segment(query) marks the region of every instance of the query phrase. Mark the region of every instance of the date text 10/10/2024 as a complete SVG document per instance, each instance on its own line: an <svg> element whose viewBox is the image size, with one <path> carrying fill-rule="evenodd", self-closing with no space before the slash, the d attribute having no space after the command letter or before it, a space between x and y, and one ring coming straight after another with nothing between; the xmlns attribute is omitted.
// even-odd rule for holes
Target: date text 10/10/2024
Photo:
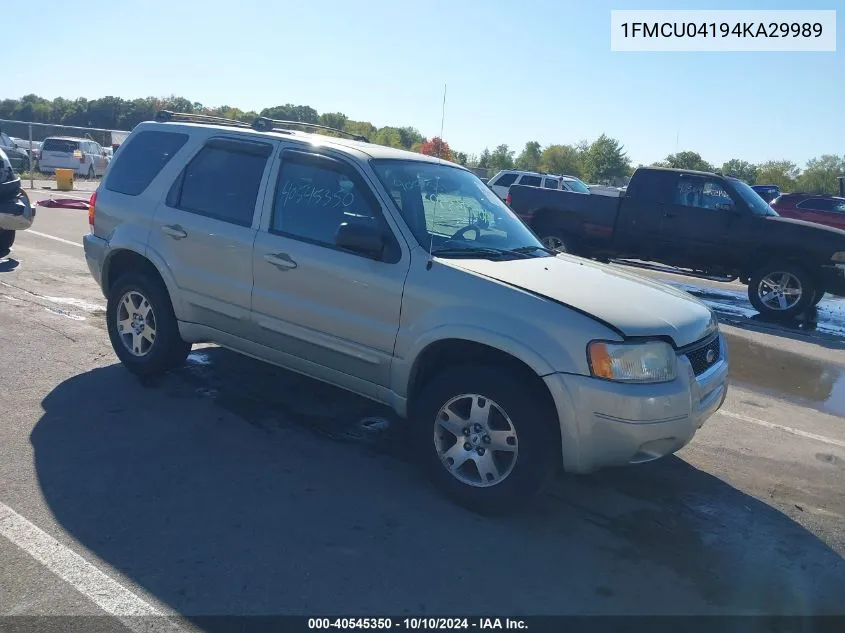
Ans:
<svg viewBox="0 0 845 633"><path fill-rule="evenodd" d="M527 630L528 627L524 620L508 618L448 618L426 617L408 617L400 619L382 618L308 618L308 630L328 630L335 629L358 630L431 630L439 631L444 630Z"/></svg>

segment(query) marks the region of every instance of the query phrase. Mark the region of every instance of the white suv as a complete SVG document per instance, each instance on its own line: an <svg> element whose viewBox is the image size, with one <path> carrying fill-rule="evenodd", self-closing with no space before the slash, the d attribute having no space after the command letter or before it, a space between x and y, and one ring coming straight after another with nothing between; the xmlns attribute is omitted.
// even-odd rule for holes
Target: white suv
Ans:
<svg viewBox="0 0 845 633"><path fill-rule="evenodd" d="M69 137L49 137L43 141L40 151L39 171L43 173L54 173L57 168L64 168L73 169L78 175L89 178L99 177L104 174L108 163L104 150L98 143L89 139Z"/></svg>
<svg viewBox="0 0 845 633"><path fill-rule="evenodd" d="M555 175L535 172L516 170L501 170L492 178L487 183L500 199L505 200L511 185L519 185L539 187L550 189L560 189L580 193L590 194L590 188L579 179L573 176L563 175Z"/></svg>
<svg viewBox="0 0 845 633"><path fill-rule="evenodd" d="M106 325L115 354L129 370L146 377L184 363L193 343L211 342L340 387L390 407L411 426L407 446L445 493L473 508L492 511L511 509L540 490L556 467L583 474L603 467L649 461L681 449L725 399L728 368L725 344L711 311L691 295L591 261L547 251L521 220L468 169L433 157L369 143L289 130L285 122L259 118L253 124L162 112L159 122L139 123L121 147L92 200L84 246L88 266L107 299Z"/></svg>

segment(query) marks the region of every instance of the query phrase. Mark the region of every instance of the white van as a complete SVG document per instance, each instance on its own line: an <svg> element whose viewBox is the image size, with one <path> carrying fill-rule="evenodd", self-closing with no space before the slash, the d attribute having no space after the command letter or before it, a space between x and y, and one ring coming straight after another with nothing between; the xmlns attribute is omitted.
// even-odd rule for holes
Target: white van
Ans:
<svg viewBox="0 0 845 633"><path fill-rule="evenodd" d="M43 141L41 148L39 170L43 173L54 173L57 168L73 169L78 175L89 178L102 176L105 172L108 162L103 149L98 143L89 139L69 137L49 137Z"/></svg>

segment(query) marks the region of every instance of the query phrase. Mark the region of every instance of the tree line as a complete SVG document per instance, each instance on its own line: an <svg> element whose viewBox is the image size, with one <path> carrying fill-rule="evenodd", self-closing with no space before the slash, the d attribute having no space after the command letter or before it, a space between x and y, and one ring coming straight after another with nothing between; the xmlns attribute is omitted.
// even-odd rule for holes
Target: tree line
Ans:
<svg viewBox="0 0 845 633"><path fill-rule="evenodd" d="M621 142L604 134L592 141L583 140L575 144L551 144L543 147L539 141L528 141L519 154L504 143L491 150L487 147L480 154L468 154L451 148L445 140L436 137L429 139L412 126L376 126L369 122L352 120L340 112L319 113L310 106L287 104L263 109L259 112L242 110L232 106L208 106L177 96L128 99L111 96L91 100L80 98L71 100L60 97L51 100L31 94L18 99L0 100L0 119L116 130L130 130L143 121L152 119L159 110L211 115L249 122L259 116L306 123L314 123L364 136L374 143L439 156L466 166L486 169L491 176L500 170L513 168L576 176L591 183L622 185L633 171L633 166ZM733 158L719 167L708 163L696 152L682 150L653 165L718 172L737 177L751 184L775 184L785 191L805 191L815 193L836 193L838 189L837 176L845 174L845 157L828 154L809 160L803 170L790 160L774 160L756 164Z"/></svg>

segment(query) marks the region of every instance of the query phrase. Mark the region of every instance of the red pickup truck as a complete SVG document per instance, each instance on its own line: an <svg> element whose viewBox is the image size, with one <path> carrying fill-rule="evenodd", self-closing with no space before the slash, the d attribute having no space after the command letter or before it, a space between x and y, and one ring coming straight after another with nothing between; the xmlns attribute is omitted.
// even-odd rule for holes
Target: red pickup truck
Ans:
<svg viewBox="0 0 845 633"><path fill-rule="evenodd" d="M774 200L770 204L780 216L807 221L840 229L845 229L845 198L836 196L799 193L782 194Z"/></svg>

